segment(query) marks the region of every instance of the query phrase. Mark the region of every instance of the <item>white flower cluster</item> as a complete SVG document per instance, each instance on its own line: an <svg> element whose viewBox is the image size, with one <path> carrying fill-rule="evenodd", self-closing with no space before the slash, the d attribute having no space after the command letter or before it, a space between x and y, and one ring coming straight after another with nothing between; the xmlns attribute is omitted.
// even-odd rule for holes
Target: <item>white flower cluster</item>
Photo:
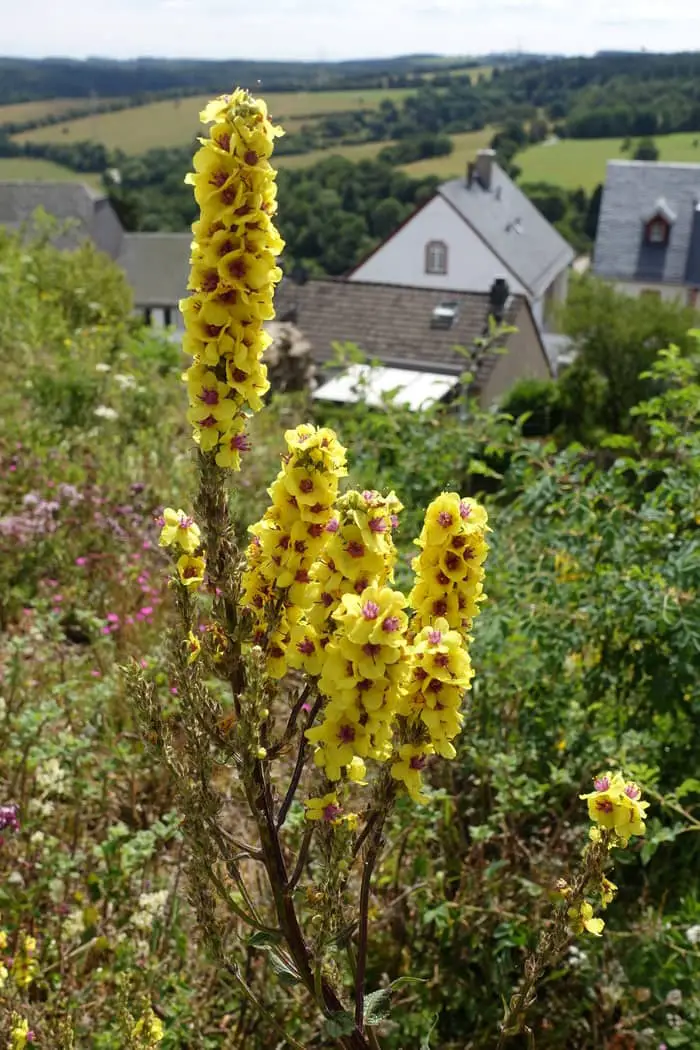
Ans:
<svg viewBox="0 0 700 1050"><path fill-rule="evenodd" d="M54 757L46 760L39 765L35 772L36 785L42 796L51 795L61 796L66 794L67 788L68 773L61 765L58 759Z"/></svg>
<svg viewBox="0 0 700 1050"><path fill-rule="evenodd" d="M152 928L154 921L163 918L169 897L169 891L166 889L149 893L140 894L138 902L138 910L134 912L131 918L131 924L140 931L148 931Z"/></svg>

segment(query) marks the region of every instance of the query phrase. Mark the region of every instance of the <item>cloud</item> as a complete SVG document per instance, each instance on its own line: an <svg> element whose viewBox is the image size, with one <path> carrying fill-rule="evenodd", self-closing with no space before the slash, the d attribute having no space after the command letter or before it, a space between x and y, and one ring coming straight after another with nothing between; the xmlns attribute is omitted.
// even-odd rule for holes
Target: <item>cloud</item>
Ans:
<svg viewBox="0 0 700 1050"><path fill-rule="evenodd" d="M145 54L181 57L337 59L428 52L465 55L517 49L561 53L589 53L600 49L645 47L650 50L678 50L688 47L688 26L700 23L700 10L689 11L687 0L573 0L398 0L270 0L255 6L244 0L111 0L107 10L90 0L25 0L7 5L3 13L3 52L18 55L69 55L77 57L98 54L122 58Z"/></svg>

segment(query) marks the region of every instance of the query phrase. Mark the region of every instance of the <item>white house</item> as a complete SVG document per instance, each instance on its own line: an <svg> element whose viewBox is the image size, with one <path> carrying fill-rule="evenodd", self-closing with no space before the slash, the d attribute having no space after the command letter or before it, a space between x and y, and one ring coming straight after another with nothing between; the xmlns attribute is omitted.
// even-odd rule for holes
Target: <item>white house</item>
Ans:
<svg viewBox="0 0 700 1050"><path fill-rule="evenodd" d="M594 252L593 273L611 281L620 289L634 296L651 295L700 307L700 164L666 163L634 161L612 161L608 163Z"/></svg>
<svg viewBox="0 0 700 1050"><path fill-rule="evenodd" d="M494 151L482 149L468 169L466 178L452 180L438 187L434 195L349 274L349 280L487 294L496 278L504 278L512 292L527 297L537 324L544 329L549 328L551 316L550 306L566 299L569 269L575 252L494 160Z"/></svg>

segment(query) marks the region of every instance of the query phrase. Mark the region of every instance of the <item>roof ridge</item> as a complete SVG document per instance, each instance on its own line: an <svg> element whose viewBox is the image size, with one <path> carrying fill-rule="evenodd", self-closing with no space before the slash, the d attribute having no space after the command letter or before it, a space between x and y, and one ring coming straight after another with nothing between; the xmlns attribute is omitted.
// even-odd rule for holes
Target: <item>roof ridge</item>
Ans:
<svg viewBox="0 0 700 1050"><path fill-rule="evenodd" d="M309 278L302 287L311 284L323 284L335 286L354 286L364 288L376 288L393 289L407 291L416 291L428 294L439 294L445 296L472 296L476 298L488 298L490 293L485 291L425 287L425 285L401 284L395 282L366 280L362 280L337 276L321 276ZM511 291L511 296L523 299L527 297L521 292ZM290 277L285 277L290 286L296 284Z"/></svg>

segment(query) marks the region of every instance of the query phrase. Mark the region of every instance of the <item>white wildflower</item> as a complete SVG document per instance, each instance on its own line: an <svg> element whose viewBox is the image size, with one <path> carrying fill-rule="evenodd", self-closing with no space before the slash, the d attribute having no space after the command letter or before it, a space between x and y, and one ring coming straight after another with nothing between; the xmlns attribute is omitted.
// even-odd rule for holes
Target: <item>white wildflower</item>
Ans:
<svg viewBox="0 0 700 1050"><path fill-rule="evenodd" d="M58 759L54 757L46 760L37 767L35 775L37 787L43 796L52 794L60 796L65 794L67 789L66 781L68 777L67 771L62 767Z"/></svg>
<svg viewBox="0 0 700 1050"><path fill-rule="evenodd" d="M130 389L136 386L136 379L132 375L120 373L116 373L113 378L118 385L123 389Z"/></svg>
<svg viewBox="0 0 700 1050"><path fill-rule="evenodd" d="M576 967L584 965L588 960L588 956L586 952L581 950L576 944L570 946L568 953L568 961L571 966Z"/></svg>
<svg viewBox="0 0 700 1050"><path fill-rule="evenodd" d="M99 362L95 365L95 369L97 372L106 373L111 371L111 366L103 362Z"/></svg>
<svg viewBox="0 0 700 1050"><path fill-rule="evenodd" d="M683 999L682 992L678 989L673 989L668 992L665 1001L666 1005L677 1007L681 1005Z"/></svg>
<svg viewBox="0 0 700 1050"><path fill-rule="evenodd" d="M685 935L687 940L693 947L700 943L700 925L693 925L688 928Z"/></svg>
<svg viewBox="0 0 700 1050"><path fill-rule="evenodd" d="M85 926L84 915L82 909L75 909L64 919L63 926L63 934L66 939L71 940L79 936L84 932Z"/></svg>
<svg viewBox="0 0 700 1050"><path fill-rule="evenodd" d="M30 835L30 844L34 846L40 846L44 842L45 836L44 832L37 830Z"/></svg>
<svg viewBox="0 0 700 1050"><path fill-rule="evenodd" d="M29 799L28 808L31 815L42 818L51 816L55 810L55 805L53 802L35 798Z"/></svg>
<svg viewBox="0 0 700 1050"><path fill-rule="evenodd" d="M94 415L102 419L113 421L117 419L119 414L116 410L108 406L100 405L94 410Z"/></svg>
<svg viewBox="0 0 700 1050"><path fill-rule="evenodd" d="M161 890L150 893L143 893L139 896L138 909L131 917L131 924L138 929L145 931L150 929L155 921L163 917L168 900L169 890Z"/></svg>

